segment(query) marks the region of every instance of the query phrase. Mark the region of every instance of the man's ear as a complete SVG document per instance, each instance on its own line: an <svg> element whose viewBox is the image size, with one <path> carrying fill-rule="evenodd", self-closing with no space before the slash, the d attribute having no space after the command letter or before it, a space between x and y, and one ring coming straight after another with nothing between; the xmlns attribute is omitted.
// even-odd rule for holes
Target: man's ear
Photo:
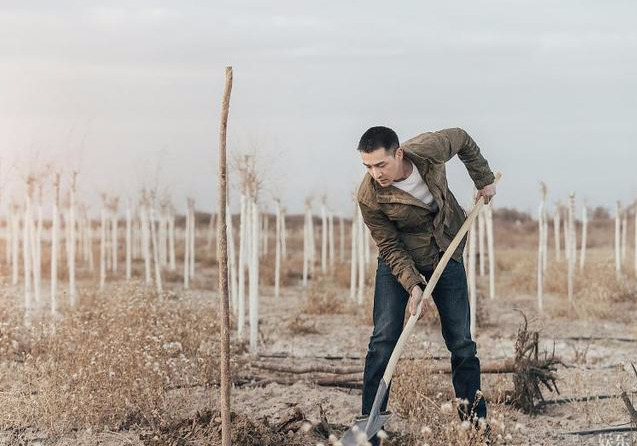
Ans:
<svg viewBox="0 0 637 446"><path fill-rule="evenodd" d="M394 153L394 157L398 159L398 160L402 160L404 156L404 152L402 148L400 147L399 147L395 149Z"/></svg>

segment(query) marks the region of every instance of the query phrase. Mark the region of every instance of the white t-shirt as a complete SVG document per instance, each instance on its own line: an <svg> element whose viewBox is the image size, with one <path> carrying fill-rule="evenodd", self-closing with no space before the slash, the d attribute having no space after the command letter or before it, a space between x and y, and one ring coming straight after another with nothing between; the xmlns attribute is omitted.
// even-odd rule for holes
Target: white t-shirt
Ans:
<svg viewBox="0 0 637 446"><path fill-rule="evenodd" d="M393 182L394 186L410 194L427 205L433 201L433 197L423 179L420 175L415 165L410 161L412 168L411 174L405 179L401 181Z"/></svg>

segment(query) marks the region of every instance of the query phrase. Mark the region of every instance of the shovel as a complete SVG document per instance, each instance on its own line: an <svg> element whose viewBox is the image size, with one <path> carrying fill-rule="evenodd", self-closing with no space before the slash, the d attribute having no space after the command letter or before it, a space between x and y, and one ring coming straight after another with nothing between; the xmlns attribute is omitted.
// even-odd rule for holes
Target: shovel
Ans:
<svg viewBox="0 0 637 446"><path fill-rule="evenodd" d="M400 336L389 360L382 379L379 384L369 416L358 419L352 427L348 429L340 440L341 446L350 446L365 445L367 441L377 434L390 417L391 413L380 413L381 405L386 396L394 371L405 345L415 326L424 301L431 296L432 292L452 255L469 229L484 204L484 197L480 197L468 215L465 221L445 251L426 285L422 298L415 315L411 315ZM502 174L498 172L495 176L495 182L498 182Z"/></svg>

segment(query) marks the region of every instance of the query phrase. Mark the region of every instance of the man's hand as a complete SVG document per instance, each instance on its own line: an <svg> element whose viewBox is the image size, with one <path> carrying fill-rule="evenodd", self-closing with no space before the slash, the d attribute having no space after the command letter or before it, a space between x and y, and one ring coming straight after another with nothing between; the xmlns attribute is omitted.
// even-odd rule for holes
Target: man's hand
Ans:
<svg viewBox="0 0 637 446"><path fill-rule="evenodd" d="M496 193L495 183L492 183L479 190L476 196L476 204L480 198L480 197L484 197L484 201L486 205L487 204L489 203L491 199Z"/></svg>
<svg viewBox="0 0 637 446"><path fill-rule="evenodd" d="M409 299L408 304L408 308L411 315L415 315L418 309L418 306L421 301L423 297L423 291L420 286L417 285L412 288ZM420 314L418 316L418 321L422 318L426 311L429 306L429 299L425 299L421 308Z"/></svg>

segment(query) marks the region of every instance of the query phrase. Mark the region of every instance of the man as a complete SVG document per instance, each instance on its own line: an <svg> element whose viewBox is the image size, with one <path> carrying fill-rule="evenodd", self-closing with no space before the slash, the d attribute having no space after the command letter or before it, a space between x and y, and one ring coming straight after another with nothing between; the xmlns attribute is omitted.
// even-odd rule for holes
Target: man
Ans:
<svg viewBox="0 0 637 446"><path fill-rule="evenodd" d="M455 128L420 134L400 145L396 133L388 127L372 127L362 135L358 148L367 171L358 191L357 198L365 224L369 227L379 251L374 297L373 319L374 326L365 361L362 406L362 415L369 414L378 386L395 345L402 331L406 306L412 315L416 313L426 283L421 274L428 280L442 255L467 216L449 189L446 180L445 163L457 154L466 167L479 193L488 202L495 194L494 175L473 139L463 129ZM440 316L442 335L451 354L452 382L457 397L469 403L458 411L461 418L486 418L486 405L483 398L476 398L476 393L480 388L480 362L476 355L476 345L471 337L467 281L462 259L465 238L453 254L433 292L433 298ZM424 302L419 319L431 304ZM381 409L386 410L387 397Z"/></svg>

